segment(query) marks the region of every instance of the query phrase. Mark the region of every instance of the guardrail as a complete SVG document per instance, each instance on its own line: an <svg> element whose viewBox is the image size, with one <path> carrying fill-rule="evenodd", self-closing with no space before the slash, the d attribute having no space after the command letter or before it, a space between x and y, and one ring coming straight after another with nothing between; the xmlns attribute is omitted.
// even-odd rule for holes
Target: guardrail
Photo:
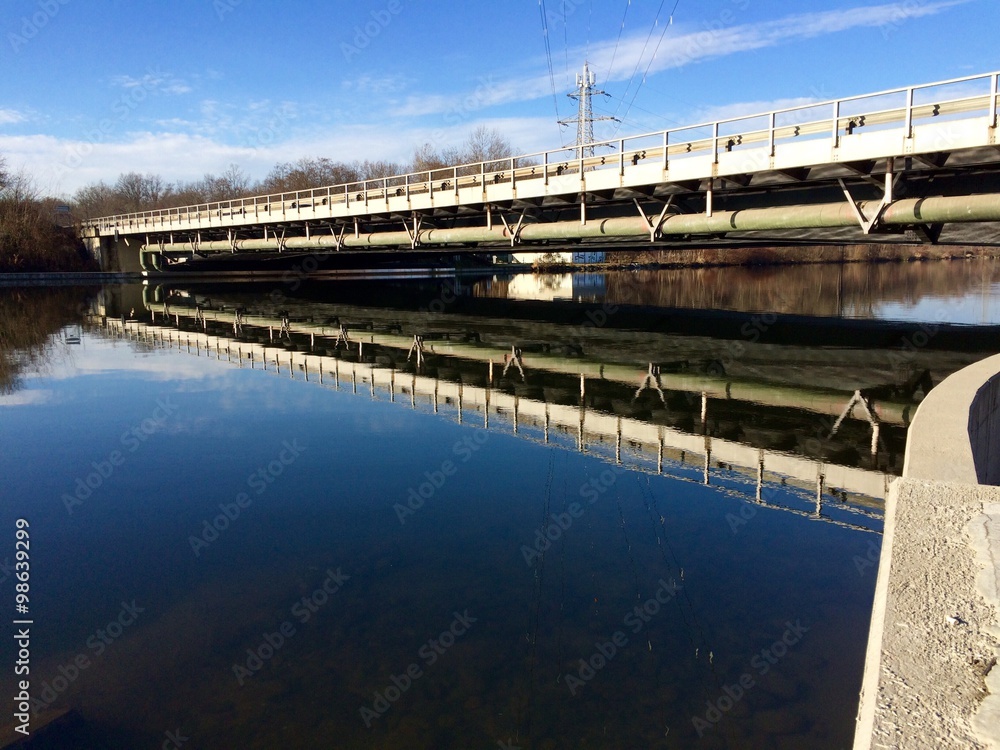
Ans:
<svg viewBox="0 0 1000 750"><path fill-rule="evenodd" d="M845 137L901 125L904 138L910 138L916 122L940 119L970 119L968 115L984 116L990 128L996 128L1000 109L1000 73L996 72L827 101L589 144L595 149L608 148L617 153L584 157L582 148L570 147L505 158L295 191L105 217L83 222L80 226L95 228L101 233L120 232L167 231L187 224L207 222L207 226L224 226L235 217L271 220L319 207L365 205L388 201L392 198L454 193L457 198L463 189L541 180L546 187L553 177L615 168L624 177L628 165L659 164L665 172L673 161L708 154L716 164L721 154L756 146L766 146L771 157L785 143L828 137L836 148ZM829 110L828 116L817 116L824 110Z"/></svg>

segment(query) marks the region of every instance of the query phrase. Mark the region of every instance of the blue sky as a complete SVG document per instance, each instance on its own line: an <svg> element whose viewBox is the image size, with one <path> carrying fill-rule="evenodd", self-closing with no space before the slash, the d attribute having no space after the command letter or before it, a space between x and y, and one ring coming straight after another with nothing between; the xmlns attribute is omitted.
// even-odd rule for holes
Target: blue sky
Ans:
<svg viewBox="0 0 1000 750"><path fill-rule="evenodd" d="M250 0L175 0L171 3L115 0L8 0L0 25L0 152L14 168L25 167L47 193L70 194L81 185L131 170L161 174L170 181L195 179L235 163L257 179L275 163L309 156L406 161L418 144L459 145L478 124L498 128L524 153L571 144L574 133L554 121L575 115L575 103L566 96L583 61L589 59L607 96L595 101L595 115L617 115L623 123L599 123L597 137L645 132L732 115L999 70L1000 50L994 41L1000 15L997 0L848 0L844 2L729 0L544 0L553 75L550 80L540 0L517 0L505 3L378 0L351 3Z"/></svg>

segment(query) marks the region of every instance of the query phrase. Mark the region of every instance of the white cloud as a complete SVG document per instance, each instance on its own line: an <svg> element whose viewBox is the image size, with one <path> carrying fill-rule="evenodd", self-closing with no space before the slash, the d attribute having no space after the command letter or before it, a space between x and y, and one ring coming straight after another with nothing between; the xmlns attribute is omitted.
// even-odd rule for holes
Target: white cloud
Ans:
<svg viewBox="0 0 1000 750"><path fill-rule="evenodd" d="M27 116L22 113L12 109L0 109L0 125L12 124L16 124L27 120Z"/></svg>
<svg viewBox="0 0 1000 750"><path fill-rule="evenodd" d="M408 162L416 146L428 142L437 147L461 144L473 128L481 124L502 130L521 152L538 151L552 146L553 125L547 117L534 118L500 118L471 120L440 128L426 126L400 127L398 123L352 125L329 129L318 129L311 135L283 133L273 142L244 145L226 143L221 137L179 132L131 132L112 142L100 143L63 139L42 135L13 137L0 135L0 151L8 156L11 164L23 165L37 180L42 191L55 195L70 195L82 186L102 180L113 181L118 174L131 171L159 174L169 182L199 179L207 172L219 173L235 162L253 177L261 178L277 163L309 156L323 156L347 162L366 159Z"/></svg>
<svg viewBox="0 0 1000 750"><path fill-rule="evenodd" d="M591 66L604 81L624 81L647 72L651 74L701 61L775 46L792 41L808 39L860 28L878 28L887 37L907 21L936 14L972 0L902 0L898 2L791 15L777 20L746 24L736 24L735 11L713 24L698 29L678 22L668 29L652 61L657 37L655 33L647 47L648 32L644 31L591 45L588 49L570 50L568 55L578 60L588 54ZM448 95L412 95L391 110L391 114L401 116L419 116L469 110L471 104L478 109L504 103L533 100L551 95L551 84L547 74L500 81L482 81L473 91Z"/></svg>
<svg viewBox="0 0 1000 750"><path fill-rule="evenodd" d="M173 75L157 70L151 70L139 78L127 75L116 76L112 81L113 85L129 90L141 88L151 92L156 92L174 95L179 95L191 92L193 88Z"/></svg>

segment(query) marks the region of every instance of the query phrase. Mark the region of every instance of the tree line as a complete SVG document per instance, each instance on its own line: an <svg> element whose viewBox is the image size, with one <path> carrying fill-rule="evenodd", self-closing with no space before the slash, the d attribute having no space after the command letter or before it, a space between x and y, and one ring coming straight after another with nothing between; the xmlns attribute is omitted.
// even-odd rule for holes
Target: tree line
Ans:
<svg viewBox="0 0 1000 750"><path fill-rule="evenodd" d="M93 269L93 264L80 241L69 226L70 214L59 200L42 196L30 176L23 172L10 172L0 154L0 272L27 271L85 270Z"/></svg>
<svg viewBox="0 0 1000 750"><path fill-rule="evenodd" d="M295 192L321 186L357 182L413 172L431 171L462 164L489 162L491 169L503 170L517 151L500 131L481 126L475 129L461 146L439 149L428 143L415 148L411 160L406 163L383 161L340 161L324 157L311 157L276 164L262 179L254 180L236 163L220 174L207 174L198 180L171 182L156 174L133 172L122 173L112 183L103 180L81 187L67 200L44 196L26 172L10 172L4 159L0 154L0 272L17 271L93 270L93 264L71 226L76 222L104 216L214 202L255 195ZM436 174L431 179L443 178Z"/></svg>
<svg viewBox="0 0 1000 750"><path fill-rule="evenodd" d="M415 148L410 162L372 161L339 161L324 157L306 157L294 162L279 162L260 180L254 180L236 163L220 174L210 173L195 181L170 183L157 174L123 173L113 182L100 181L79 188L71 200L76 220L222 201L246 196L295 192L321 186L358 182L414 172L437 170L454 165L481 162L495 163L496 169L502 169L516 152L509 140L496 130L481 126L473 131L462 146L439 149L428 143Z"/></svg>

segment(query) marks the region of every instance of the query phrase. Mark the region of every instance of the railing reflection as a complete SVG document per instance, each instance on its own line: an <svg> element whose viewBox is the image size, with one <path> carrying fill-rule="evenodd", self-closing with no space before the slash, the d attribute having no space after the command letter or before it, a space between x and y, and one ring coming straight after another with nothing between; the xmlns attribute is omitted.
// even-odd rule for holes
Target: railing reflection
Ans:
<svg viewBox="0 0 1000 750"><path fill-rule="evenodd" d="M837 525L879 533L882 503L890 477L885 474L744 444L734 440L694 433L635 416L623 416L588 407L584 400L576 404L546 401L544 389L531 388L511 393L497 387L494 368L483 363L480 384L469 383L461 376L451 380L446 367L438 367L433 375L421 374L416 366L403 370L374 345L374 361L366 361L366 341L328 338L325 348L302 351L286 348L279 342L242 340L232 335L180 329L161 313L159 324L110 317L98 319L106 334L129 339L139 345L168 348L335 389L407 405L414 409L450 416L461 424L506 432L519 438L588 453L631 470L671 476L682 481L713 485L723 492L760 505ZM709 397L701 396L703 424ZM265 334L272 339L273 328Z"/></svg>

